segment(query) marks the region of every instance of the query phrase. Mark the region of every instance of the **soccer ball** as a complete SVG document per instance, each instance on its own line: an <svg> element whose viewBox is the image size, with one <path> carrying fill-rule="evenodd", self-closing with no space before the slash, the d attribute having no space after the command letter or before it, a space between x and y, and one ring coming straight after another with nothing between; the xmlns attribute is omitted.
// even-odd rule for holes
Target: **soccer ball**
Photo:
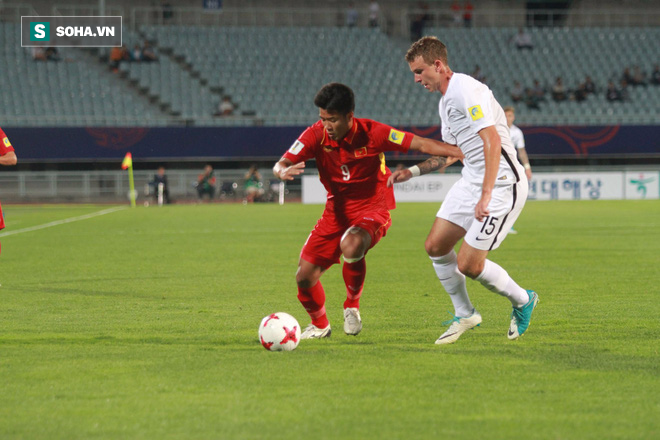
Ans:
<svg viewBox="0 0 660 440"><path fill-rule="evenodd" d="M292 351L297 347L300 340L301 331L300 326L294 317L286 313L279 312L267 316L263 318L259 326L259 338L262 345L269 351Z"/></svg>

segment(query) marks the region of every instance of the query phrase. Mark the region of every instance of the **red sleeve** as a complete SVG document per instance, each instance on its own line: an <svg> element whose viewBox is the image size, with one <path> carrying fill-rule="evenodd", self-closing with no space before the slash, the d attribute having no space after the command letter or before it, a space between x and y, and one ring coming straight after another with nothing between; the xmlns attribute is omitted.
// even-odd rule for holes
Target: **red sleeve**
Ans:
<svg viewBox="0 0 660 440"><path fill-rule="evenodd" d="M0 129L0 156L7 154L8 152L12 152L15 151L8 138L2 129Z"/></svg>
<svg viewBox="0 0 660 440"><path fill-rule="evenodd" d="M370 130L370 134L376 145L381 145L382 151L397 151L407 153L410 147L414 135L411 133L395 129L385 124L373 120Z"/></svg>
<svg viewBox="0 0 660 440"><path fill-rule="evenodd" d="M294 164L306 161L315 157L315 151L320 141L318 138L318 131L315 126L310 126L305 130L291 146L282 157L291 160Z"/></svg>

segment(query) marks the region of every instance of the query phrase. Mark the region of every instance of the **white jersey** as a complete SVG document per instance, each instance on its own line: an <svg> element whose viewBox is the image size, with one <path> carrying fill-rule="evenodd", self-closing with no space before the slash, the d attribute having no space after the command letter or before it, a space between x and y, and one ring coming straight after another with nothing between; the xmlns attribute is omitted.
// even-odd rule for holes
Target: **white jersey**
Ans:
<svg viewBox="0 0 660 440"><path fill-rule="evenodd" d="M500 159L499 169L495 185L510 185L520 181L520 176L524 174L524 169L518 160L514 146L511 140L505 114L501 106L495 99L491 90L484 84L467 75L459 73L454 73L449 82L446 92L440 100L439 105L439 112L442 124L442 137L445 142L458 146L465 156L462 176L467 182L481 186L485 173L485 162L483 142L478 133L484 128L494 125L500 137L502 153Z"/></svg>
<svg viewBox="0 0 660 440"><path fill-rule="evenodd" d="M516 149L521 149L525 148L525 144L524 137L522 131L518 126L512 125L510 128L510 137Z"/></svg>

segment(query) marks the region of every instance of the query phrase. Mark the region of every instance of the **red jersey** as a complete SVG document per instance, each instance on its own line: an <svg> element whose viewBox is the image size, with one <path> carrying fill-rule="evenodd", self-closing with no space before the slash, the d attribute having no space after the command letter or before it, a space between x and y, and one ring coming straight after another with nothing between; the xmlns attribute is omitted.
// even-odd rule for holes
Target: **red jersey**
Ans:
<svg viewBox="0 0 660 440"><path fill-rule="evenodd" d="M2 156L10 152L11 152L15 151L9 140L3 130L0 127L0 156Z"/></svg>
<svg viewBox="0 0 660 440"><path fill-rule="evenodd" d="M393 189L386 186L387 179L391 174L385 163L384 151L408 152L414 135L397 130L387 125L368 119L354 118L352 127L344 138L339 141L331 140L320 121L306 129L283 156L294 164L315 158L321 181L328 193L326 210L350 219L365 211L385 211L394 209L395 205Z"/></svg>

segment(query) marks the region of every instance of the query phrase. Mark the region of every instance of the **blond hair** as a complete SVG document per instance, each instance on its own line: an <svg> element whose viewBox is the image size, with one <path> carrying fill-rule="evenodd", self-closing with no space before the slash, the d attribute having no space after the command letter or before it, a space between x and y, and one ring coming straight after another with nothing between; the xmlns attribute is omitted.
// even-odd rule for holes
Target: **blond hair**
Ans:
<svg viewBox="0 0 660 440"><path fill-rule="evenodd" d="M515 113L515 111L514 107L510 106L505 106L503 109L504 112L510 112Z"/></svg>
<svg viewBox="0 0 660 440"><path fill-rule="evenodd" d="M408 63L412 63L416 58L420 56L423 58L424 62L430 65L436 61L434 60L439 60L446 65L448 64L448 52L446 46L436 37L430 36L426 36L412 44L410 48L406 54L405 58Z"/></svg>

